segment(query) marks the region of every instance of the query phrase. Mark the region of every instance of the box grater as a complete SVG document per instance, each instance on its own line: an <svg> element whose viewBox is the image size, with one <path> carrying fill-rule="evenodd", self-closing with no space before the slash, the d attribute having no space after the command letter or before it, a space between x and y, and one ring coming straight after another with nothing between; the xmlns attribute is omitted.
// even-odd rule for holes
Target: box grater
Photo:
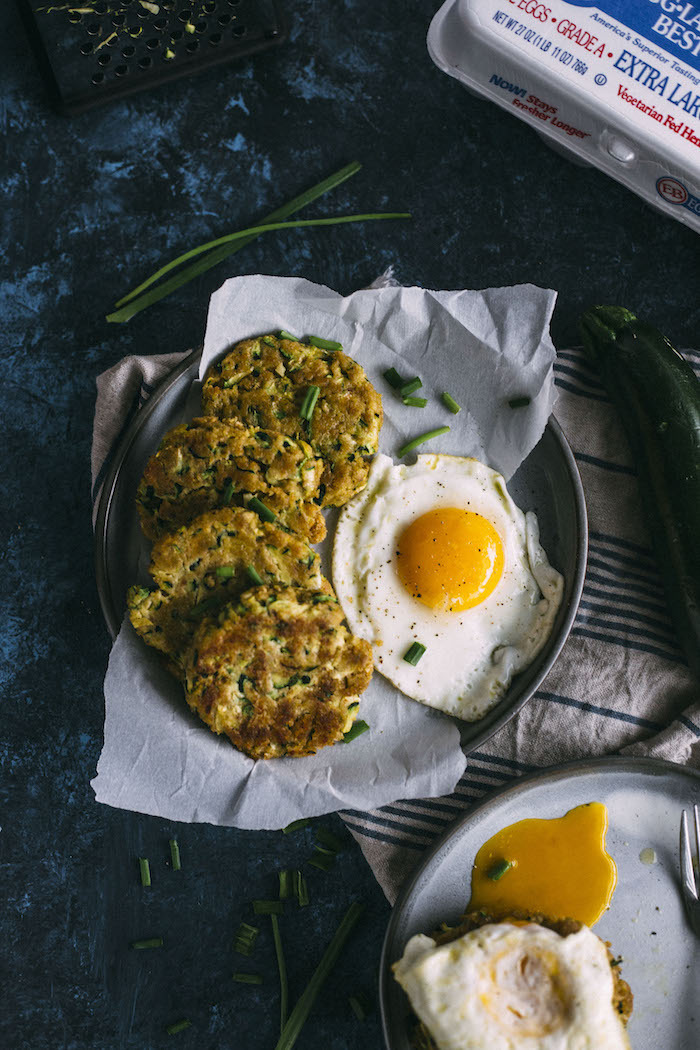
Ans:
<svg viewBox="0 0 700 1050"><path fill-rule="evenodd" d="M61 113L72 114L264 49L284 41L286 26L277 0L69 0L17 0L54 103Z"/></svg>

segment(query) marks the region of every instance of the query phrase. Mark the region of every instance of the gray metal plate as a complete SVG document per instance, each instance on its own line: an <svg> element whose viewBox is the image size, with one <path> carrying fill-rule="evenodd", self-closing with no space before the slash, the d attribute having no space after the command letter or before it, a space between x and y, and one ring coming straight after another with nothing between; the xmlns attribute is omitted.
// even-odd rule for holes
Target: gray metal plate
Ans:
<svg viewBox="0 0 700 1050"><path fill-rule="evenodd" d="M507 722L530 698L555 661L573 624L582 589L587 556L587 520L581 480L573 456L556 420L552 416L540 441L518 470L507 487L522 510L534 510L539 518L542 544L554 566L563 574L565 583L563 600L549 641L532 665L516 678L498 705L477 723L462 723L462 744L469 750L475 749ZM135 493L147 461L168 429L197 413L199 393L197 383L199 351L194 351L158 388L127 429L102 488L96 523L96 575L102 608L110 633L115 637L123 620L127 587L143 577L147 546L141 534L135 507Z"/></svg>
<svg viewBox="0 0 700 1050"><path fill-rule="evenodd" d="M607 805L609 818L607 848L618 866L618 882L611 905L595 928L596 934L611 942L613 952L623 957L622 971L634 994L634 1010L628 1031L633 1050L698 1050L699 1036L700 940L694 936L686 920L679 889L678 844L681 809L700 802L700 772L669 763L648 759L605 758L570 764L523 778L472 810L432 848L405 888L393 911L384 942L380 973L380 1001L387 1050L409 1050L408 1001L391 974L390 965L402 956L406 941L417 932L429 933L443 922L454 922L464 911L470 895L471 870L478 848L498 830L524 818L556 818L579 804L596 801ZM657 863L643 864L639 853L649 846L656 851Z"/></svg>

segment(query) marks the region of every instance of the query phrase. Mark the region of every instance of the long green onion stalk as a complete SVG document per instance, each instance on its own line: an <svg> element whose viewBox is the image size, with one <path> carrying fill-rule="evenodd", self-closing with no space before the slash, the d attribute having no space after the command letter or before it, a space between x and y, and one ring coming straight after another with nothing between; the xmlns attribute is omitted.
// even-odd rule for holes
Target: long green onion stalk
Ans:
<svg viewBox="0 0 700 1050"><path fill-rule="evenodd" d="M264 233L284 229L311 226L320 226L386 219L411 218L410 213L372 213L311 220L285 221L288 217L340 184L360 170L361 166L356 160L263 218L259 224L198 245L161 267L144 281L116 302L114 311L105 318L110 323L124 323L140 312L202 274ZM167 276L180 267L185 267L172 276Z"/></svg>
<svg viewBox="0 0 700 1050"><path fill-rule="evenodd" d="M275 1050L291 1050L295 1043L301 1030L309 1015L323 984L336 963L345 944L364 910L364 905L359 901L354 901L347 911L306 987L299 998L285 1025Z"/></svg>
<svg viewBox="0 0 700 1050"><path fill-rule="evenodd" d="M288 985L286 965L280 933L278 916L273 913L270 916L272 926L273 936L279 972L280 986L280 1036L283 1032L287 1021L288 1003Z"/></svg>

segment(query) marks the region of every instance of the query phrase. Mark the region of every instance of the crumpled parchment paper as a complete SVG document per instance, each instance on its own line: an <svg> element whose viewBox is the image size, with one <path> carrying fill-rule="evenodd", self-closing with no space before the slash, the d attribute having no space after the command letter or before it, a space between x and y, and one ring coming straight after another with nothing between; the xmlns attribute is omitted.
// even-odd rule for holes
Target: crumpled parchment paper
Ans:
<svg viewBox="0 0 700 1050"><path fill-rule="evenodd" d="M548 331L556 293L527 285L478 291L432 291L414 287L371 288L346 296L302 279L255 275L230 279L211 297L200 374L235 341L282 328L300 337L314 335L342 342L345 352L360 362L383 397L385 419L379 449L392 456L409 437L446 424L451 431L420 450L475 456L510 477L540 439L556 398L552 372L555 353ZM360 715L372 728L353 742L325 748L309 758L253 761L206 728L188 709L179 686L125 621L112 649L105 681L105 743L92 784L98 802L181 821L200 821L252 829L277 829L300 817L344 809L369 810L399 799L444 795L453 789L465 767L457 725L450 719L406 698L377 673L361 700ZM420 375L429 405L421 410L404 407L381 376L391 366L404 376ZM439 399L447 390L463 408L458 415L449 414ZM514 411L507 401L529 396L530 405Z"/></svg>

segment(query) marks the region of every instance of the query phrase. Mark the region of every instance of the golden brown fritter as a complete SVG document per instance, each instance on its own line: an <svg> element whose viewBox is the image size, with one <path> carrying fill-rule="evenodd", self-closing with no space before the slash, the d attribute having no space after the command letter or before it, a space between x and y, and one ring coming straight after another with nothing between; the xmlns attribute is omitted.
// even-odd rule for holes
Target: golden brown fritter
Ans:
<svg viewBox="0 0 700 1050"><path fill-rule="evenodd" d="M161 539L153 547L150 571L156 586L152 589L136 586L129 588L127 602L131 622L138 633L147 643L166 654L170 660L170 669L176 673L182 652L186 648L202 618L217 611L221 605L237 597L253 583L249 570L253 569L264 583L293 584L331 592L330 584L322 576L319 557L303 539L275 525L264 522L252 511L236 508L225 508L204 513L192 523Z"/></svg>
<svg viewBox="0 0 700 1050"><path fill-rule="evenodd" d="M478 928L497 922L530 922L551 929L563 938L577 932L583 924L578 921L569 918L561 920L551 919L540 914L515 911L507 916L496 917L482 910L464 914L458 925L453 928L444 923L440 930L430 935L437 945L447 944ZM633 995L629 986L620 973L620 960L613 957L609 942L605 942L613 978L612 1004L626 1027L633 1009ZM411 1045L414 1050L436 1050L435 1044L429 1032L423 1023L414 1017L415 1025L411 1034Z"/></svg>
<svg viewBox="0 0 700 1050"><path fill-rule="evenodd" d="M341 351L329 351L291 340L265 335L239 343L211 368L204 384L202 396L203 412L221 417L236 417L252 428L276 429L288 435L307 440L326 463L321 483L322 506L341 506L365 486L371 457L376 453L383 416L381 399L360 365ZM307 422L299 416L304 396L310 386L318 386L320 391L311 420Z"/></svg>
<svg viewBox="0 0 700 1050"><path fill-rule="evenodd" d="M153 540L174 531L210 509L228 506L245 506L251 496L257 496L276 515L280 523L315 543L325 537L325 522L319 506L311 502L318 496L323 463L306 441L294 439L277 431L251 430L235 419L221 420L209 415L178 426L167 433L155 455L149 460L137 493L137 505L144 533Z"/></svg>
<svg viewBox="0 0 700 1050"><path fill-rule="evenodd" d="M371 644L352 635L343 624L343 613L333 594L296 587L276 588L271 586L252 588L223 608L217 619L209 618L199 626L184 663L186 700L214 732L227 735L235 747L254 758L309 755L342 739L356 715L359 695L368 685L372 671Z"/></svg>

